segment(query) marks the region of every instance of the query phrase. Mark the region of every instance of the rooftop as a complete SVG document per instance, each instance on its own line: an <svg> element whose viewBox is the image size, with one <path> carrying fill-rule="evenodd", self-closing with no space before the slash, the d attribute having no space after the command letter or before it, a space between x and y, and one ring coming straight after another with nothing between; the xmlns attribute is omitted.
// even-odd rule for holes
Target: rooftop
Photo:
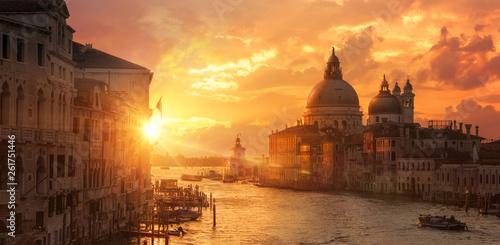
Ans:
<svg viewBox="0 0 500 245"><path fill-rule="evenodd" d="M75 42L74 41L73 50L73 59L77 64L77 68L99 68L122 69L148 69L144 67L123 59L112 55L94 48L90 45L85 45Z"/></svg>

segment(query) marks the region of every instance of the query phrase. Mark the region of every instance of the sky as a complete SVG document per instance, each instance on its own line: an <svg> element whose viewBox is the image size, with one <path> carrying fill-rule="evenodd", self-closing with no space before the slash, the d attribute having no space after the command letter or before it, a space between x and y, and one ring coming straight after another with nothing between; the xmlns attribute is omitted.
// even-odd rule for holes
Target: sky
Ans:
<svg viewBox="0 0 500 245"><path fill-rule="evenodd" d="M378 93L384 73L392 89L396 81L402 86L409 77L415 93L415 121L426 127L428 120L454 120L479 126L479 135L489 139L500 139L500 52L500 1L490 0L480 1L388 0L272 0L191 0L175 1L153 0L144 1L136 0L79 1L66 0L71 15L67 22L76 30L74 40L81 43L92 43L93 47L149 68L155 74L150 87L150 107L154 108L158 100L162 96L163 118L157 110L151 119L152 125L159 125L159 137L154 140L156 153L187 156L228 155L237 134L241 133L242 144L250 155L268 154L268 135L274 130L294 125L304 112L308 95L315 84L322 80L326 62L334 46L341 63L345 80L351 84L357 92L366 123L368 104Z"/></svg>

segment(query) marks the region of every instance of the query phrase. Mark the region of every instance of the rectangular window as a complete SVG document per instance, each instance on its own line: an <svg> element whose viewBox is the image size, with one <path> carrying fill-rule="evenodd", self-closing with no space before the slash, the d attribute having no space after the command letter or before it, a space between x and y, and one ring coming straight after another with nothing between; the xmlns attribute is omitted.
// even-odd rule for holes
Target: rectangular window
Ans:
<svg viewBox="0 0 500 245"><path fill-rule="evenodd" d="M53 215L54 209L54 197L50 197L49 200L48 215L50 217L54 216Z"/></svg>
<svg viewBox="0 0 500 245"><path fill-rule="evenodd" d="M35 226L40 227L44 227L44 211L39 211L37 212L36 213L36 217Z"/></svg>
<svg viewBox="0 0 500 245"><path fill-rule="evenodd" d="M58 195L56 198L56 214L59 214L63 212L63 197L62 195Z"/></svg>
<svg viewBox="0 0 500 245"><path fill-rule="evenodd" d="M73 80L73 72L70 72L70 81L72 84Z"/></svg>
<svg viewBox="0 0 500 245"><path fill-rule="evenodd" d="M45 48L44 44L38 43L37 48L38 65L39 66L45 66Z"/></svg>
<svg viewBox="0 0 500 245"><path fill-rule="evenodd" d="M22 224L22 213L16 213L15 216L15 221L16 219L15 226L15 234L22 234L22 228L21 230Z"/></svg>
<svg viewBox="0 0 500 245"><path fill-rule="evenodd" d="M20 38L17 38L17 61L20 62L24 63L25 61L25 40Z"/></svg>
<svg viewBox="0 0 500 245"><path fill-rule="evenodd" d="M64 177L65 175L65 155L57 155L57 177Z"/></svg>
<svg viewBox="0 0 500 245"><path fill-rule="evenodd" d="M84 126L84 131L83 140L85 141L89 141L90 139L90 123L89 119L85 119Z"/></svg>
<svg viewBox="0 0 500 245"><path fill-rule="evenodd" d="M49 178L53 178L54 176L54 155L50 155L49 158Z"/></svg>
<svg viewBox="0 0 500 245"><path fill-rule="evenodd" d="M72 40L69 40L68 47L68 53L71 54L72 52Z"/></svg>
<svg viewBox="0 0 500 245"><path fill-rule="evenodd" d="M109 123L105 122L104 124L103 137L103 141L109 141Z"/></svg>
<svg viewBox="0 0 500 245"><path fill-rule="evenodd" d="M78 117L74 117L73 122L73 133L78 134L79 132L79 119Z"/></svg>
<svg viewBox="0 0 500 245"><path fill-rule="evenodd" d="M66 81L66 70L67 69L63 68L63 80Z"/></svg>
<svg viewBox="0 0 500 245"><path fill-rule="evenodd" d="M51 62L51 75L54 76L55 72L55 66L53 62Z"/></svg>
<svg viewBox="0 0 500 245"><path fill-rule="evenodd" d="M49 28L49 33L50 31L49 38L49 42L52 43L52 35L53 35L52 31L52 27L50 25Z"/></svg>
<svg viewBox="0 0 500 245"><path fill-rule="evenodd" d="M10 36L6 34L2 34L2 58L7 59L11 58L10 57Z"/></svg>
<svg viewBox="0 0 500 245"><path fill-rule="evenodd" d="M75 175L75 164L74 164L72 156L68 156L68 177L74 177Z"/></svg>
<svg viewBox="0 0 500 245"><path fill-rule="evenodd" d="M59 77L58 75L59 79L62 79L62 68L63 67L59 66Z"/></svg>

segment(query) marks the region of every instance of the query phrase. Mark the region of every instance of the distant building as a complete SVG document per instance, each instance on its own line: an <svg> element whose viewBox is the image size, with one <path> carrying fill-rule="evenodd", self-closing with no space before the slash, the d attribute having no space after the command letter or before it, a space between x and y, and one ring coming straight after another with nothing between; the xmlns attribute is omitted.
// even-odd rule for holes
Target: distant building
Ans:
<svg viewBox="0 0 500 245"><path fill-rule="evenodd" d="M256 180L261 174L260 172L267 161L267 159L263 157L262 158L256 157L249 157L245 155L246 148L241 145L241 141L238 135L235 140L235 144L231 149L231 155L227 161L226 170L226 174L230 174L240 180Z"/></svg>

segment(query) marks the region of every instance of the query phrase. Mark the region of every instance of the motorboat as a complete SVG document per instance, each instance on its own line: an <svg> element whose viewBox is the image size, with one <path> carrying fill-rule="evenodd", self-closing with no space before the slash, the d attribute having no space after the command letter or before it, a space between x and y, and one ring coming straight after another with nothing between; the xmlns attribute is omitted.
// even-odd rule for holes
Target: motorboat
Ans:
<svg viewBox="0 0 500 245"><path fill-rule="evenodd" d="M462 230L467 229L466 223L461 222L455 219L453 215L451 218L446 218L446 216L433 216L429 215L425 216L421 215L418 219L417 221L417 225L424 227L429 227L441 229L452 230Z"/></svg>

